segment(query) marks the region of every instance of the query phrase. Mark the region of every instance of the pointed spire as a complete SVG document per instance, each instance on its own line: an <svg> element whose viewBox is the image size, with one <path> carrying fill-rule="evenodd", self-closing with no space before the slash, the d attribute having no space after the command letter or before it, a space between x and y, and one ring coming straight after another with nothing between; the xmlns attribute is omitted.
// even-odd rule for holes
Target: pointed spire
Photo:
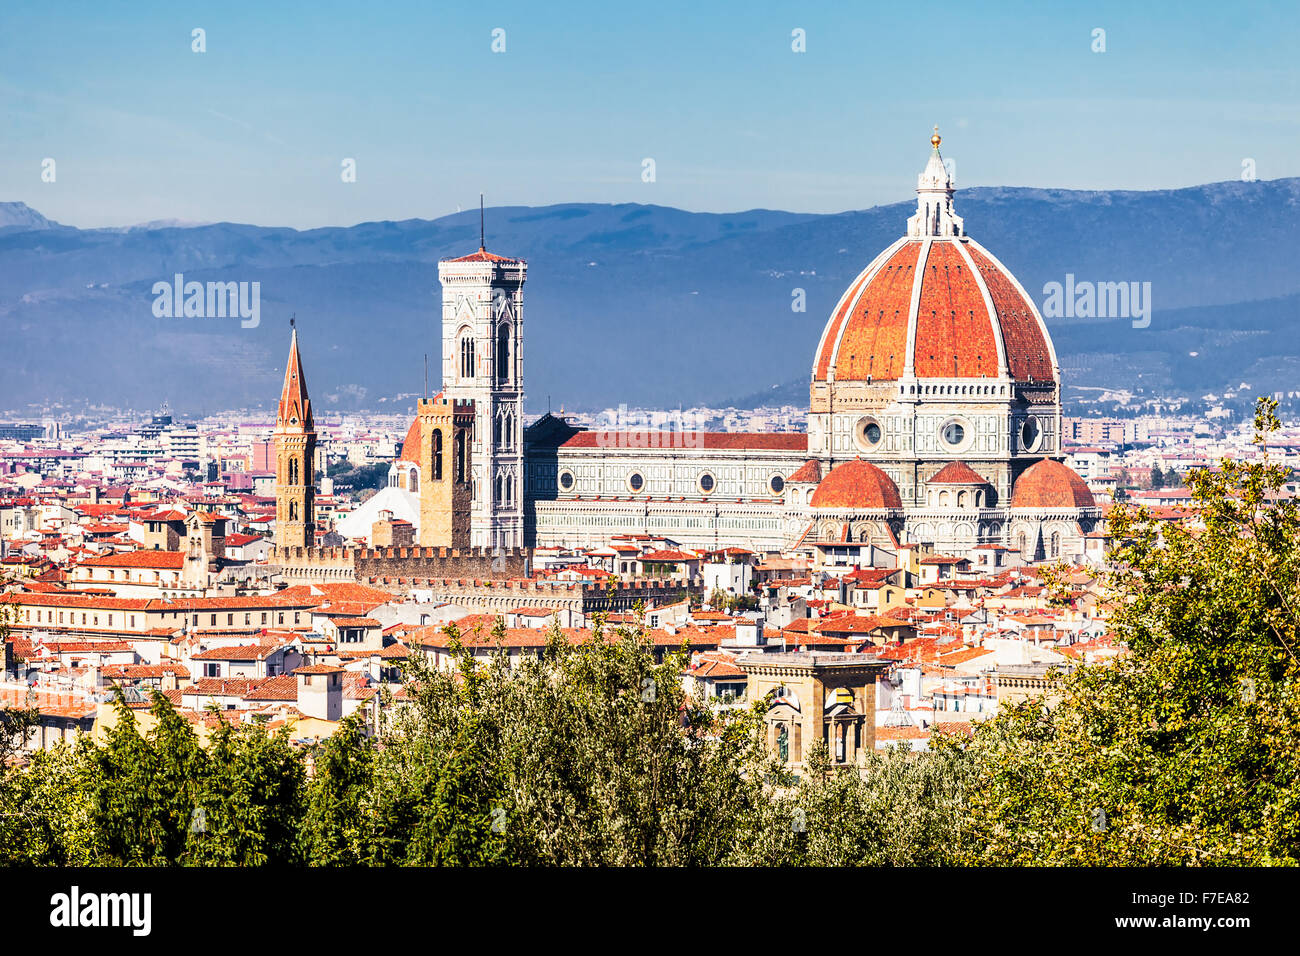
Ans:
<svg viewBox="0 0 1300 956"><path fill-rule="evenodd" d="M296 323L291 319L292 336L291 344L277 416L277 427L289 425L311 428L313 424L312 413L299 350Z"/></svg>
<svg viewBox="0 0 1300 956"><path fill-rule="evenodd" d="M964 220L956 215L953 208L954 180L945 165L939 150L941 139L936 125L931 139L932 151L925 169L918 177L918 202L917 213L908 220L908 237L964 236Z"/></svg>
<svg viewBox="0 0 1300 956"><path fill-rule="evenodd" d="M480 252L485 252L485 229L484 206L484 198L481 192L480 197Z"/></svg>

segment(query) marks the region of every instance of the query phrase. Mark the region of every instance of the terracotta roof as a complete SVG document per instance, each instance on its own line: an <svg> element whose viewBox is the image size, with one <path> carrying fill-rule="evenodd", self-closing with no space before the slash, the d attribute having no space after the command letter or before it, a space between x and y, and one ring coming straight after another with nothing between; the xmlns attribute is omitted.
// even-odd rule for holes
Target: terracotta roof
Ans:
<svg viewBox="0 0 1300 956"><path fill-rule="evenodd" d="M182 696L230 696L243 697L251 690L263 684L268 678L255 679L243 678L205 678L199 679L195 685L181 689Z"/></svg>
<svg viewBox="0 0 1300 956"><path fill-rule="evenodd" d="M197 660L236 661L260 660L280 650L284 644L265 644L243 645L211 648L192 655L192 659Z"/></svg>
<svg viewBox="0 0 1300 956"><path fill-rule="evenodd" d="M300 667L291 672L293 676L304 675L312 675L329 674L342 672L343 668L338 666L322 664L316 664L308 666Z"/></svg>
<svg viewBox="0 0 1300 956"><path fill-rule="evenodd" d="M922 239L902 239L886 250L852 282L829 319L818 346L813 381L827 381L833 369L835 381L897 380L903 373L911 332L914 372L920 378L995 378L999 373L998 340L1005 342L1007 368L1014 379L1050 382L1054 377L1051 351L1035 309L1003 267L971 239L938 236L931 241L925 261L921 261ZM913 295L917 270L922 270L919 295Z"/></svg>
<svg viewBox="0 0 1300 956"><path fill-rule="evenodd" d="M244 694L244 700L271 701L296 701L298 697L298 684L295 673L280 675L271 678Z"/></svg>
<svg viewBox="0 0 1300 956"><path fill-rule="evenodd" d="M971 241L968 245L968 250L987 287L1000 323L1010 372L1015 379L1025 382L1031 378L1036 382L1051 381L1053 377L1053 366L1050 348L1034 308L1019 291L1009 274L999 267L979 245Z"/></svg>
<svg viewBox="0 0 1300 956"><path fill-rule="evenodd" d="M813 483L821 481L822 476L822 472L820 464L816 459L810 459L787 478L787 482L809 482Z"/></svg>
<svg viewBox="0 0 1300 956"><path fill-rule="evenodd" d="M1095 500L1085 481L1068 466L1050 459L1043 459L1033 465L1017 478L1014 485L1010 504L1010 508L1095 508Z"/></svg>
<svg viewBox="0 0 1300 956"><path fill-rule="evenodd" d="M690 552L678 550L655 550L639 555L638 560L642 561L663 562L683 562L700 560L700 555Z"/></svg>
<svg viewBox="0 0 1300 956"><path fill-rule="evenodd" d="M815 508L863 509L902 508L902 503L897 487L887 474L874 465L860 459L855 459L836 466L819 484L812 497L811 506Z"/></svg>
<svg viewBox="0 0 1300 956"><path fill-rule="evenodd" d="M953 461L946 465L937 473L927 481L927 484L987 484L988 480L976 472L962 461Z"/></svg>
<svg viewBox="0 0 1300 956"><path fill-rule="evenodd" d="M453 258L443 258L440 262L486 262L509 263L522 263L524 260L499 255L488 252L482 246L475 252L464 256Z"/></svg>
<svg viewBox="0 0 1300 956"><path fill-rule="evenodd" d="M185 553L178 551L148 550L135 550L82 561L80 566L95 568L134 568L179 570L184 567Z"/></svg>

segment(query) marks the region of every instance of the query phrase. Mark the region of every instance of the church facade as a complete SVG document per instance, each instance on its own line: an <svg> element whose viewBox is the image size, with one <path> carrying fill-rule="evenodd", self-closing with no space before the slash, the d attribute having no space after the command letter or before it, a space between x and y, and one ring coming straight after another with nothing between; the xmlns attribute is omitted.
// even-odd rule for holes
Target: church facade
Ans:
<svg viewBox="0 0 1300 956"><path fill-rule="evenodd" d="M467 429L457 458L468 476L461 517L453 522L420 501L438 466L423 402L385 490L338 525L345 537L363 538L381 508L414 518L421 543L434 540L424 528L437 521L439 542L454 523L476 547L600 546L619 534L663 535L693 549L739 546L763 553L817 547L895 549L923 542L944 553L965 557L981 546L1011 549L1027 560L1079 557L1102 517L1084 481L1062 462L1060 372L1050 335L1029 294L991 253L968 236L953 204L954 184L941 158L937 132L928 162L917 183L918 205L902 236L868 263L837 302L813 351L807 433L722 433L584 429L550 413L523 428L522 309L526 262L479 249L475 254L441 261L443 390L436 400L460 408Z"/></svg>

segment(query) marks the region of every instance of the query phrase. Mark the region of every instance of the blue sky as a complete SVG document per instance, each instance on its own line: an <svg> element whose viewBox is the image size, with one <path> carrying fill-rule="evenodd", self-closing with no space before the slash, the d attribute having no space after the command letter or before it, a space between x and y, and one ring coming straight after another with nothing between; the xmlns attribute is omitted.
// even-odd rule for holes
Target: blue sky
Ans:
<svg viewBox="0 0 1300 956"><path fill-rule="evenodd" d="M0 9L0 200L22 200L53 219L79 226L122 225L156 219L227 220L303 227L441 215L475 204L481 190L490 205L568 202L647 202L712 212L768 207L827 213L907 199L925 160L930 126L938 123L959 184L1151 189L1236 179L1250 157L1261 179L1300 175L1300 4L1143 3L824 3L597 3L281 2L5 2ZM41 182L41 162L49 156L57 163L55 183ZM194 27L206 30L207 53L190 51ZM356 159L357 182L340 181L343 159ZM1106 30L1106 53L1091 52L1094 27ZM794 28L806 30L806 53L790 50ZM656 182L641 181L642 160L655 159ZM506 52L491 51L494 28L505 29Z"/></svg>

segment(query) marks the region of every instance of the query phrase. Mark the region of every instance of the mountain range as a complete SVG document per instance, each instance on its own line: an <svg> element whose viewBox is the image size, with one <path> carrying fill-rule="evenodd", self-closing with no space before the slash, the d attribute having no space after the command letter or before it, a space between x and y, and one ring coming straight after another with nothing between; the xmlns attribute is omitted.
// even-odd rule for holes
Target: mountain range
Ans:
<svg viewBox="0 0 1300 956"><path fill-rule="evenodd" d="M309 385L319 409L405 411L423 389L423 354L429 353L431 388L438 387L439 352L437 259L474 251L480 239L477 209L432 220L388 221L306 230L227 223L152 222L129 228L81 229L52 222L23 202L0 202L0 342L7 359L0 381L0 409L54 401L149 408L167 401L178 413L199 414L230 407L274 407L287 349L289 316L296 313ZM814 348L830 311L852 278L903 230L914 203L899 203L825 216L766 210L716 214L637 204L489 208L486 217L488 250L527 259L524 368L529 409L753 403L779 396L802 404ZM1067 384L1205 392L1247 382L1257 391L1295 389L1300 369L1300 280L1293 252L1300 233L1300 178L1151 191L1093 191L1000 187L960 189L954 201L969 233L1002 259L1042 308L1045 283L1066 281L1151 282L1150 327L1134 328L1128 319L1048 319ZM238 319L156 317L153 286L179 273L188 281L260 282L260 325L243 329ZM791 309L801 288L805 310Z"/></svg>

